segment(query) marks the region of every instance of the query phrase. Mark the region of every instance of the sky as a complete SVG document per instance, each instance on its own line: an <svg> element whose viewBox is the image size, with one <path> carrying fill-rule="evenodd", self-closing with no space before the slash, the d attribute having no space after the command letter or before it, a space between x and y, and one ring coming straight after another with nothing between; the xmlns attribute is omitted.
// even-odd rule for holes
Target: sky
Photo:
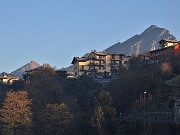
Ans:
<svg viewBox="0 0 180 135"><path fill-rule="evenodd" d="M160 27L168 29L179 41L180 39L180 14L179 10L180 0L0 0L0 72L11 72L33 60L41 64L46 63L58 69L69 66L74 56L81 56L94 49L101 51L118 42L122 42L130 38L136 34L140 34L151 25L156 25Z"/></svg>

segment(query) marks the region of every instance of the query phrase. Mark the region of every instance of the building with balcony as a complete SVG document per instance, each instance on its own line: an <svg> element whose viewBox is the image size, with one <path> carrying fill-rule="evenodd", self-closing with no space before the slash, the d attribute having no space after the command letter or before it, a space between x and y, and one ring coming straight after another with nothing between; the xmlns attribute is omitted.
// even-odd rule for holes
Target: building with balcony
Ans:
<svg viewBox="0 0 180 135"><path fill-rule="evenodd" d="M167 40L163 39L159 42L160 48L161 49L154 50L149 52L150 56L150 60L153 62L156 62L164 60L168 60L175 57L180 55L180 41L172 40Z"/></svg>
<svg viewBox="0 0 180 135"><path fill-rule="evenodd" d="M128 66L127 65L128 60L129 62L130 57L128 56L123 55L125 54L120 54L114 53L116 54L110 54L111 56L111 74L113 74L117 73L118 69L119 69L120 65L124 67Z"/></svg>
<svg viewBox="0 0 180 135"><path fill-rule="evenodd" d="M95 50L94 50L89 53L87 57L74 57L72 61L72 63L74 66L74 73L75 77L77 77L85 74L86 75L95 75L100 77L105 76L109 76L115 73L118 69L120 65L124 65L124 67L127 63L128 59L129 58L122 54L108 54L104 52L98 52Z"/></svg>

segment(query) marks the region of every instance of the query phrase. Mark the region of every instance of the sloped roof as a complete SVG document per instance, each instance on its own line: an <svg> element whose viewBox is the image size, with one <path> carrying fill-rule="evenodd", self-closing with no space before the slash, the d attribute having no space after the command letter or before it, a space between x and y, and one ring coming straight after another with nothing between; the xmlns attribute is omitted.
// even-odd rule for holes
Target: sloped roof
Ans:
<svg viewBox="0 0 180 135"><path fill-rule="evenodd" d="M109 55L107 53L103 52L93 52L97 55L104 56Z"/></svg>
<svg viewBox="0 0 180 135"><path fill-rule="evenodd" d="M81 57L74 57L71 63L72 64L74 64L75 61L86 62L88 59L84 57L79 58Z"/></svg>
<svg viewBox="0 0 180 135"><path fill-rule="evenodd" d="M163 39L158 42L160 43L165 42L176 43L180 43L180 41L175 40Z"/></svg>
<svg viewBox="0 0 180 135"><path fill-rule="evenodd" d="M175 47L173 46L168 46L170 47L166 47L154 50L148 52L151 52L149 53L154 52L167 49Z"/></svg>

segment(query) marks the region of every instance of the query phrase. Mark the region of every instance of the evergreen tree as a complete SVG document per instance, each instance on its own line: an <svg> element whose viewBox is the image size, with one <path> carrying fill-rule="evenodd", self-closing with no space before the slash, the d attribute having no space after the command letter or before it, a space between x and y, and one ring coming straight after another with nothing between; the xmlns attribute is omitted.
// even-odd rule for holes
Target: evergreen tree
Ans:
<svg viewBox="0 0 180 135"><path fill-rule="evenodd" d="M112 102L112 98L109 93L110 92L101 91L99 97L99 101L97 107L95 111L95 119L97 127L98 130L100 134L104 134L102 133L109 134L113 134L115 132L116 126L116 109L111 106Z"/></svg>
<svg viewBox="0 0 180 135"><path fill-rule="evenodd" d="M72 128L73 122L73 115L70 113L68 108L66 104L64 103L60 103L62 104L47 104L46 108L43 113L43 120L45 133L43 134L48 135L65 135L69 134Z"/></svg>

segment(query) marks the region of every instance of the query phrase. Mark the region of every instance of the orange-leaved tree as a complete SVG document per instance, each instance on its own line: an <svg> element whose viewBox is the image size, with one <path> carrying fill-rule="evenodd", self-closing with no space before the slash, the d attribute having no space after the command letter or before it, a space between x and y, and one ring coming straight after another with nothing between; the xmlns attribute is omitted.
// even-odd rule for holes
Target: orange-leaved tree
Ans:
<svg viewBox="0 0 180 135"><path fill-rule="evenodd" d="M7 93L3 103L2 109L1 107L0 112L0 116L1 114L0 120L3 124L5 128L5 132L4 134L12 135L15 134L15 129L22 127L30 127L32 124L32 114L30 106L32 103L33 102L29 99L28 98L28 94L26 91L22 91L14 92L16 91L11 91Z"/></svg>

